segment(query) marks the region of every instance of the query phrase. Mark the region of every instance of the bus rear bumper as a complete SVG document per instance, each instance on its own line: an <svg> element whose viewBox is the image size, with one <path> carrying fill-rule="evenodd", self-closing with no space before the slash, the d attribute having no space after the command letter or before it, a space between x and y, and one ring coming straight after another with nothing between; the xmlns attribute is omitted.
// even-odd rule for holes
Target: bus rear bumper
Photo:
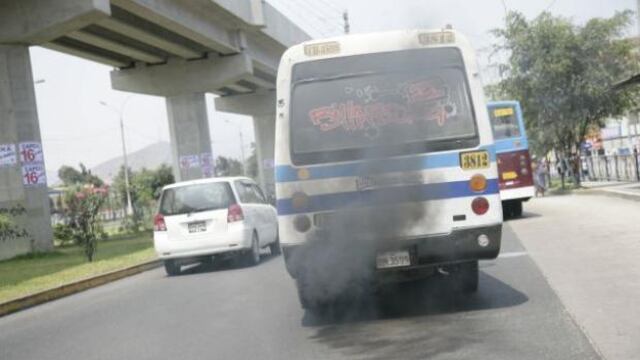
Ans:
<svg viewBox="0 0 640 360"><path fill-rule="evenodd" d="M409 252L411 260L411 264L407 266L376 270L381 276L391 272L399 272L423 268L434 268L442 266L471 261L495 259L499 253L501 244L502 224L496 224L487 226L452 230L449 234L385 243L373 252L364 250L361 254L370 258L365 261L370 263L372 268L376 267L375 254L390 251L400 251L405 250ZM322 251L324 247L310 246L306 244L296 245L283 245L282 248L287 271L295 279L300 272L309 271L323 271L316 269L308 269L308 264L316 264L319 257L316 251ZM357 250L352 252L354 254L358 254Z"/></svg>
<svg viewBox="0 0 640 360"><path fill-rule="evenodd" d="M502 201L512 200L516 200L527 201L535 195L535 190L534 186L525 186L523 187L513 188L500 190L500 197Z"/></svg>

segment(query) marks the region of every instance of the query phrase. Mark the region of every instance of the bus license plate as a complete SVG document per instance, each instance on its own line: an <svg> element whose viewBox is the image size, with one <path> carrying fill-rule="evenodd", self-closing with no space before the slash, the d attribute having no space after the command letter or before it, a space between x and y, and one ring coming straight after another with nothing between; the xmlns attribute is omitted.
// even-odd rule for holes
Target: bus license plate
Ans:
<svg viewBox="0 0 640 360"><path fill-rule="evenodd" d="M489 159L489 155L487 151L476 151L472 152L460 153L460 167L464 170L468 170L481 169L488 168L490 163Z"/></svg>
<svg viewBox="0 0 640 360"><path fill-rule="evenodd" d="M409 266L411 263L409 251L394 251L390 252L378 253L376 260L376 265L377 269L382 269L398 267Z"/></svg>
<svg viewBox="0 0 640 360"><path fill-rule="evenodd" d="M206 231L206 223L204 222L196 222L192 223L189 223L188 225L188 229L189 233L193 233L202 232Z"/></svg>

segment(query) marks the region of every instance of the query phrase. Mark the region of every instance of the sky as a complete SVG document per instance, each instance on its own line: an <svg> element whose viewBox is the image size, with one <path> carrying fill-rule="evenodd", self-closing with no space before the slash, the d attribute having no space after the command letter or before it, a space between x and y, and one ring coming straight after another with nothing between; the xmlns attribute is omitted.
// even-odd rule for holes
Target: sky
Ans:
<svg viewBox="0 0 640 360"><path fill-rule="evenodd" d="M37 104L47 171L53 175L61 165L76 165L81 162L90 167L122 154L117 111L112 108L120 108L125 101L124 117L127 151L132 152L159 141L169 141L166 107L164 98L119 92L111 89L109 75L110 67L38 47L31 47L32 69L35 81ZM636 9L635 0L452 0L267 0L314 37L337 35L342 31L342 10L348 10L352 33L411 28L440 28L449 24L469 37L485 66L487 50L492 41L489 30L501 26L506 10L518 10L530 19L545 10L571 18L579 24L593 17L609 17L617 10ZM216 112L213 106L213 95L207 95L207 101L213 154L240 158L239 130L243 133L247 153L254 138L251 118L227 113ZM637 34L635 23L629 30L629 34ZM108 103L111 107L100 105L101 101ZM485 78L491 75L488 71Z"/></svg>

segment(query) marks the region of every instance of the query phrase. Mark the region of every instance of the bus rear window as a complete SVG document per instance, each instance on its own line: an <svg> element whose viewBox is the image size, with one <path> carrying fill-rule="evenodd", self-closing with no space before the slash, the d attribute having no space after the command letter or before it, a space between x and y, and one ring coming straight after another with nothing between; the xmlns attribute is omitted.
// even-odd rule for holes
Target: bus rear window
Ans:
<svg viewBox="0 0 640 360"><path fill-rule="evenodd" d="M348 160L364 156L368 153L391 155L427 152L430 144L439 143L448 149L461 147L459 139L477 139L476 127L460 52L455 49L422 49L407 51L353 56L298 64L294 67L291 115L290 119L293 159L304 163Z"/></svg>
<svg viewBox="0 0 640 360"><path fill-rule="evenodd" d="M520 137L521 135L519 123L517 117L517 113L514 107L510 106L505 107L497 107L490 109L490 118L494 139L497 140Z"/></svg>

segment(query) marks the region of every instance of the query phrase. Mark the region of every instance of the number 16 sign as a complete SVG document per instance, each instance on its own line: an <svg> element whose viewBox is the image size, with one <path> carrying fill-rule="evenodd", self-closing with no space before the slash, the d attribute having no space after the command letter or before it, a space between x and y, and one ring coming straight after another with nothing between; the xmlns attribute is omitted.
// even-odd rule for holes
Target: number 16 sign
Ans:
<svg viewBox="0 0 640 360"><path fill-rule="evenodd" d="M19 144L19 151L20 159L22 164L26 164L43 163L43 153L41 144L38 142L23 142Z"/></svg>
<svg viewBox="0 0 640 360"><path fill-rule="evenodd" d="M38 164L36 165L23 165L22 170L23 184L27 186L35 186L46 185L46 173L43 165Z"/></svg>

